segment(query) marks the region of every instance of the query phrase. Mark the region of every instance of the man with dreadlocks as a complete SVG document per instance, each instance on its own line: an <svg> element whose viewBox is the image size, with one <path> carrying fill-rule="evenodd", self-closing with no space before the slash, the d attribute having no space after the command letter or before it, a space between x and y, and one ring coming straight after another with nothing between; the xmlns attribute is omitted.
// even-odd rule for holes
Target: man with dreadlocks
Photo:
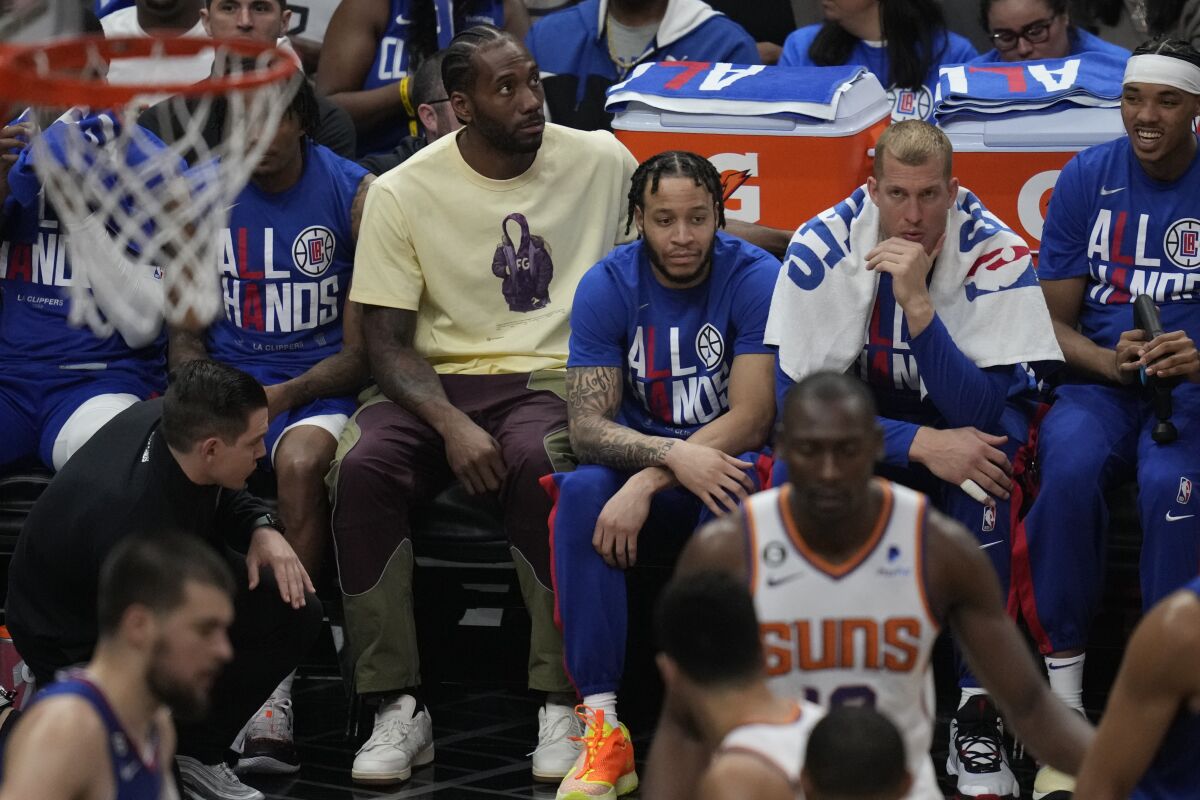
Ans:
<svg viewBox="0 0 1200 800"><path fill-rule="evenodd" d="M360 307L347 301L356 240L367 189L375 176L311 140L320 115L312 87L302 81L273 138L231 211L220 265L226 313L201 334L180 328L170 329L169 361L172 368L194 359L211 358L248 372L265 387L270 420L265 439L266 460L277 476L281 528L310 576L317 576L329 538L329 511L323 483L342 429L355 408L355 394L367 380ZM248 725L238 771L295 772L299 767L292 739L291 676L287 678Z"/></svg>
<svg viewBox="0 0 1200 800"><path fill-rule="evenodd" d="M573 307L567 386L569 439L582 465L574 472L554 476L558 497L551 530L556 589L568 671L583 698L586 748L558 791L558 798L585 798L608 786L625 795L638 785L628 731L618 720L615 695L623 673L627 622L624 570L637 563L639 532L652 528L654 546L673 541L676 546L705 518L732 510L756 486L752 474L757 450L765 444L774 417L773 376L774 356L762 339L779 262L763 250L719 231L724 222L721 178L710 162L694 153L675 151L654 156L637 168L630 191L626 229L634 224L642 239L615 249L583 277Z"/></svg>
<svg viewBox="0 0 1200 800"><path fill-rule="evenodd" d="M432 725L419 691L420 675L412 608L410 509L457 479L469 493L498 499L532 625L528 685L548 694L539 714L539 738L532 765L535 778L557 782L569 771L578 751L574 691L563 669L561 636L555 627L547 520L551 504L538 479L569 466L564 378L568 349L570 305L583 274L624 238L622 206L637 162L610 133L586 133L544 123L544 96L537 64L516 38L493 27L481 26L462 32L444 53L442 79L461 130L431 143L374 183L368 193L351 299L364 304L365 342L379 392L350 420L328 480L334 496L333 524L356 689L379 703L374 730L354 761L352 777L359 782L396 783L433 758Z"/></svg>

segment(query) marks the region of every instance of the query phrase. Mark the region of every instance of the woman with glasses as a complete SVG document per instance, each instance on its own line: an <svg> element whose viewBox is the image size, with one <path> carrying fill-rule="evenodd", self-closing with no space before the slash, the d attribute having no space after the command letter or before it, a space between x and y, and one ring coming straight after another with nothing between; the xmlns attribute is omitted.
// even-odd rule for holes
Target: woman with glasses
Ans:
<svg viewBox="0 0 1200 800"><path fill-rule="evenodd" d="M894 100L893 120L928 119L932 113L933 95L940 65L964 63L975 58L978 53L966 38L946 30L941 4L935 0L822 0L825 22L804 27L787 36L779 66L815 66L862 65L875 74Z"/></svg>
<svg viewBox="0 0 1200 800"><path fill-rule="evenodd" d="M1063 58L1085 52L1107 52L1126 60L1130 52L1072 24L1067 10L1068 0L980 0L981 22L993 41L994 49L979 57L975 62L1011 62Z"/></svg>

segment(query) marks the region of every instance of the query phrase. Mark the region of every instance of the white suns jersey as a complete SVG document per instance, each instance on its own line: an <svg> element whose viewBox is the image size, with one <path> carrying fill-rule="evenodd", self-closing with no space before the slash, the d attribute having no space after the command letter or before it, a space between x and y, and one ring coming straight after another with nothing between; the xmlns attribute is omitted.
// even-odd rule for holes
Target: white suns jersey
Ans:
<svg viewBox="0 0 1200 800"><path fill-rule="evenodd" d="M772 689L828 707L843 705L870 705L887 715L903 735L914 786L909 798L941 798L929 754L935 701L930 656L940 627L929 606L925 591L923 550L927 500L924 495L883 479L875 479L884 497L878 521L863 549L841 564L831 564L812 551L797 530L789 510L790 485L753 495L744 505L753 591Z"/></svg>
<svg viewBox="0 0 1200 800"><path fill-rule="evenodd" d="M814 727L825 714L825 710L819 705L801 699L796 701L795 716L791 721L783 723L750 723L741 725L728 733L717 749L716 756L725 753L747 753L755 755L778 769L798 791L800 775L809 738Z"/></svg>

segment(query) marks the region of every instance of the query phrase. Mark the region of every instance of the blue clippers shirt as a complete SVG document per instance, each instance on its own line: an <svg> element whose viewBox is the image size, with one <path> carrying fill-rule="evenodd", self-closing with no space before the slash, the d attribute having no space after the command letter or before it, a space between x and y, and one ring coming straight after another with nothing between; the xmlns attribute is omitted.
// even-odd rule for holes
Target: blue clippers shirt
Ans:
<svg viewBox="0 0 1200 800"><path fill-rule="evenodd" d="M1200 299L1197 292L1200 276L1200 158L1194 158L1184 175L1169 184L1149 178L1138 162L1128 138L1124 137L1080 152L1062 170L1050 202L1041 244L1038 275L1042 281L1087 277L1087 288L1079 320L1081 332L1101 347L1114 348L1122 332L1134 328L1132 298L1139 294L1151 294L1160 309L1164 331L1184 330L1193 340L1200 336Z"/></svg>
<svg viewBox="0 0 1200 800"><path fill-rule="evenodd" d="M733 359L740 354L769 354L774 351L762 342L779 263L770 253L718 231L712 252L712 271L708 280L690 289L667 289L656 280L643 240L620 246L586 273L577 289L571 315L572 327L568 367L616 367L625 370L626 379L619 422L645 434L684 439L729 409L728 382Z"/></svg>
<svg viewBox="0 0 1200 800"><path fill-rule="evenodd" d="M1105 53L1123 59L1128 59L1130 55L1130 50L1107 41L1092 33L1076 26L1072 26L1069 36L1070 51L1067 56L1075 56L1085 53L1094 52ZM1003 63L1004 59L998 50L993 49L971 61L976 64L989 63Z"/></svg>
<svg viewBox="0 0 1200 800"><path fill-rule="evenodd" d="M0 213L0 364L4 370L28 370L40 366L52 368L82 364L127 368L156 373L164 369L166 335L162 333L153 344L135 350L117 333L101 339L86 327L72 327L68 322L70 304L69 287L74 279L67 248L66 235L53 209L45 201L44 192L38 191L24 204L11 195Z"/></svg>
<svg viewBox="0 0 1200 800"><path fill-rule="evenodd" d="M894 104L892 117L894 121L909 119L929 119L932 115L940 65L965 63L976 58L978 54L966 37L945 30L937 44L938 50L920 89L916 91L892 85L886 45L858 40L845 64L864 66L877 76L880 82L889 92ZM823 24L815 24L800 28L789 35L784 44L778 66L819 66L809 58L809 50Z"/></svg>
<svg viewBox="0 0 1200 800"><path fill-rule="evenodd" d="M281 193L269 194L249 183L238 197L223 235L220 265L225 315L209 327L207 347L213 359L237 365L275 366L296 376L342 348L342 314L350 283L354 250L351 222L353 198L367 170L306 139L303 175L296 185Z"/></svg>
<svg viewBox="0 0 1200 800"><path fill-rule="evenodd" d="M411 37L413 33L413 7L419 3L434 2L438 28L438 50L447 47L455 32L453 21L453 0L390 0L388 23L380 38L369 70L362 85L362 90L369 90L398 82L410 73L411 59ZM499 27L503 25L503 0L466 0L469 7L463 24L468 27L480 24L489 24ZM367 136L360 136L357 149L360 156L389 150L398 144L408 133L407 126L397 125L391 130L383 130Z"/></svg>
<svg viewBox="0 0 1200 800"><path fill-rule="evenodd" d="M1164 736L1157 755L1131 796L1131 800L1194 800L1200 790L1200 715L1182 709ZM1200 578L1195 578L1183 588L1200 596Z"/></svg>
<svg viewBox="0 0 1200 800"><path fill-rule="evenodd" d="M100 689L85 678L78 676L54 683L39 692L30 708L50 698L61 696L78 697L90 704L103 723L107 734L107 747L111 761L116 792L112 800L159 800L168 796L164 789L164 765L158 764L158 740L156 735L149 744L150 752L145 754L137 752L135 743L126 732Z"/></svg>

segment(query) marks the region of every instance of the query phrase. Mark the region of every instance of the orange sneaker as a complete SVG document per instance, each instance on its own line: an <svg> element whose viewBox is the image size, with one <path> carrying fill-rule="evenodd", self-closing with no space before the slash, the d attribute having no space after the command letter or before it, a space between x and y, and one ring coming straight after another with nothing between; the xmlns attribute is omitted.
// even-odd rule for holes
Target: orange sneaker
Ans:
<svg viewBox="0 0 1200 800"><path fill-rule="evenodd" d="M615 800L636 790L638 786L633 747L628 731L622 723L615 728L604 720L604 712L581 705L575 711L584 723L585 733L580 739L584 746L570 772L563 780L556 794L556 800Z"/></svg>

